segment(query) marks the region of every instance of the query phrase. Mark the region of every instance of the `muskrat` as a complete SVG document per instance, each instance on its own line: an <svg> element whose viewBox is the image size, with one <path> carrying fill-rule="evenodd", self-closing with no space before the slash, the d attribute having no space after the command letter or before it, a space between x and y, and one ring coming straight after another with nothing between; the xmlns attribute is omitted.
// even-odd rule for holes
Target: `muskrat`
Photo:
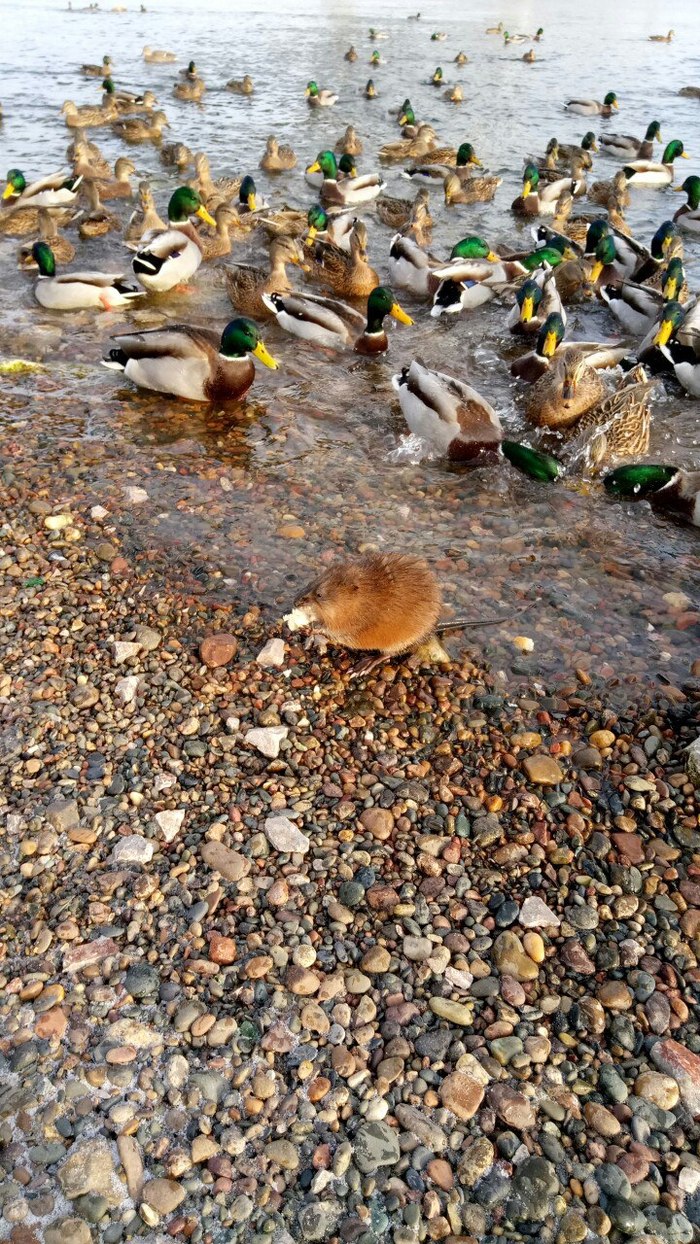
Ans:
<svg viewBox="0 0 700 1244"><path fill-rule="evenodd" d="M375 650L381 655L362 661L355 673L368 673L389 658L402 655L414 650L436 635L466 626L485 625L507 619L489 619L475 622L460 620L438 625L442 602L442 591L435 575L425 560L409 554L377 553L333 565L323 572L296 597L293 611L284 618L291 631L311 624L315 632L336 645L355 650Z"/></svg>

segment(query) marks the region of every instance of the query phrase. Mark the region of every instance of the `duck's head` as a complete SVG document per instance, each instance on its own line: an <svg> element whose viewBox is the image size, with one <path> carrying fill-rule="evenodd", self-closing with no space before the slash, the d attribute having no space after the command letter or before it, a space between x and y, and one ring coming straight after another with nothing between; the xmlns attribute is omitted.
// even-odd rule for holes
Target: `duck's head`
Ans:
<svg viewBox="0 0 700 1244"><path fill-rule="evenodd" d="M658 260L664 258L672 246L680 237L678 228L673 220L666 220L660 225L653 237L651 242L650 249L652 257Z"/></svg>
<svg viewBox="0 0 700 1244"><path fill-rule="evenodd" d="M378 65L380 62L380 54L378 50L374 50L371 55L370 62L373 65Z"/></svg>
<svg viewBox="0 0 700 1244"><path fill-rule="evenodd" d="M197 72L195 63L192 59L188 64L187 69L187 74L191 76L195 76Z"/></svg>
<svg viewBox="0 0 700 1244"><path fill-rule="evenodd" d="M338 163L338 170L348 177L357 177L357 170L354 157L353 157L348 154L343 154Z"/></svg>
<svg viewBox="0 0 700 1244"><path fill-rule="evenodd" d="M557 479L562 469L561 465L553 456L535 450L519 442L504 440L501 444L501 451L504 457L519 471L537 482L551 482Z"/></svg>
<svg viewBox="0 0 700 1244"><path fill-rule="evenodd" d="M324 179L337 180L338 167L336 158L333 152L328 149L319 153L315 162L306 168L307 173L322 172Z"/></svg>
<svg viewBox="0 0 700 1244"><path fill-rule="evenodd" d="M516 301L519 308L519 318L521 323L525 324L530 322L534 317L535 313L543 298L543 292L538 282L533 279L527 279L517 292Z"/></svg>
<svg viewBox="0 0 700 1244"><path fill-rule="evenodd" d="M548 316L543 325L538 336L536 348L536 354L547 359L551 359L564 336L565 327L563 318L559 312L553 312Z"/></svg>
<svg viewBox="0 0 700 1244"><path fill-rule="evenodd" d="M598 244L603 237L610 232L610 227L607 219L603 217L599 217L592 221L587 230L584 252L587 256L595 253Z"/></svg>
<svg viewBox="0 0 700 1244"><path fill-rule="evenodd" d="M562 397L564 401L570 401L575 397L577 389L587 369L586 359L582 351L573 349L564 353L562 364L562 372L561 376L562 386Z"/></svg>
<svg viewBox="0 0 700 1244"><path fill-rule="evenodd" d="M687 205L693 211L697 211L700 206L700 176L692 175L685 179L680 187L675 187L676 191L686 193L687 197Z"/></svg>
<svg viewBox="0 0 700 1244"><path fill-rule="evenodd" d="M652 344L659 347L665 346L681 325L685 316L685 311L680 302L673 300L665 303L661 315L661 319L654 336Z"/></svg>
<svg viewBox="0 0 700 1244"><path fill-rule="evenodd" d="M481 161L478 158L471 143L466 142L461 144L457 151L456 162L457 167L465 167L471 165L482 167Z"/></svg>
<svg viewBox="0 0 700 1244"><path fill-rule="evenodd" d="M111 69L112 64L110 55L104 55L102 59L102 65L106 73Z"/></svg>
<svg viewBox="0 0 700 1244"><path fill-rule="evenodd" d="M601 237L596 247L594 254L594 262L589 275L589 280L591 284L595 284L599 279L605 267L614 263L616 258L616 248L615 239L612 234L608 233Z"/></svg>
<svg viewBox="0 0 700 1244"><path fill-rule="evenodd" d="M527 198L532 192L536 192L539 185L540 177L537 167L532 163L528 163L523 174L523 185L521 195L523 199Z"/></svg>
<svg viewBox="0 0 700 1244"><path fill-rule="evenodd" d="M277 369L279 365L276 360L272 357L262 341L258 327L253 320L246 317L238 317L227 325L222 334L219 353L226 359L241 359L250 353L266 366L272 369Z"/></svg>
<svg viewBox="0 0 700 1244"><path fill-rule="evenodd" d="M432 76L432 82L437 84L442 82L443 78L443 72L442 68L438 66L435 70Z"/></svg>
<svg viewBox="0 0 700 1244"><path fill-rule="evenodd" d="M559 146L557 137L552 137L548 142L545 151L546 156L553 156L556 161L558 157Z"/></svg>
<svg viewBox="0 0 700 1244"><path fill-rule="evenodd" d="M630 464L616 469L605 476L603 482L606 491L614 496L626 499L643 499L655 493L670 483L678 473L678 468L665 465L639 464Z"/></svg>
<svg viewBox="0 0 700 1244"><path fill-rule="evenodd" d="M669 262L665 271L663 281L662 290L664 298L668 301L674 301L678 299L679 294L683 287L685 279L683 263L681 257L673 257Z"/></svg>
<svg viewBox="0 0 700 1244"><path fill-rule="evenodd" d="M44 241L37 241L32 247L32 256L38 267L40 275L46 277L54 277L56 269L55 258L52 250L48 243Z"/></svg>
<svg viewBox="0 0 700 1244"><path fill-rule="evenodd" d="M645 135L645 140L650 142L657 141L662 141L660 123L654 119L648 126Z"/></svg>
<svg viewBox="0 0 700 1244"><path fill-rule="evenodd" d="M27 187L26 179L22 171L13 167L7 172L6 179L6 185L3 192L2 198L4 200L21 195Z"/></svg>
<svg viewBox="0 0 700 1244"><path fill-rule="evenodd" d="M256 211L256 186L254 180L251 175L246 175L242 180L239 192L239 202L251 211Z"/></svg>
<svg viewBox="0 0 700 1244"><path fill-rule="evenodd" d="M605 96L603 102L606 107L616 109L614 110L619 110L619 102L616 93L613 91L609 91Z"/></svg>
<svg viewBox="0 0 700 1244"><path fill-rule="evenodd" d="M314 205L309 210L307 216L307 222L309 227L307 236L305 241L307 245L311 245L317 234L325 230L328 225L328 216L324 209L319 205Z"/></svg>
<svg viewBox="0 0 700 1244"><path fill-rule="evenodd" d="M366 85L365 90L365 98L375 98L377 95L376 87L372 79L369 79Z"/></svg>
<svg viewBox="0 0 700 1244"><path fill-rule="evenodd" d="M588 131L583 137L581 144L582 150L590 152L598 152L598 147L596 137L593 131Z"/></svg>
<svg viewBox="0 0 700 1244"><path fill-rule="evenodd" d="M168 207L168 219L171 224L184 224L188 222L191 216L196 216L211 226L215 228L216 222L204 205L197 191L187 186L181 186L171 196Z"/></svg>
<svg viewBox="0 0 700 1244"><path fill-rule="evenodd" d="M367 305L367 331L371 333L380 331L385 317L389 315L396 320L407 325L413 325L413 320L403 310L397 302L391 289L386 286L377 286L369 295Z"/></svg>
<svg viewBox="0 0 700 1244"><path fill-rule="evenodd" d="M317 97L319 93L319 89L317 84L315 80L310 80L307 84L305 92L306 97Z"/></svg>
<svg viewBox="0 0 700 1244"><path fill-rule="evenodd" d="M111 78L107 77L102 81L102 87L105 94L112 97L115 93L115 87L114 83Z"/></svg>
<svg viewBox="0 0 700 1244"><path fill-rule="evenodd" d="M499 255L492 251L484 239L476 235L472 235L460 240L452 249L449 259L484 259L495 262L499 260Z"/></svg>
<svg viewBox="0 0 700 1244"><path fill-rule="evenodd" d="M688 153L684 150L684 146L681 140L674 139L670 141L665 148L662 158L662 163L666 165L672 164L676 158L689 158Z"/></svg>
<svg viewBox="0 0 700 1244"><path fill-rule="evenodd" d="M539 27L536 32L536 36L534 37L540 37L543 35L544 31L542 27Z"/></svg>
<svg viewBox="0 0 700 1244"><path fill-rule="evenodd" d="M412 125L416 124L416 119L410 100L407 98L404 102L400 111L398 122L400 126L411 124Z"/></svg>

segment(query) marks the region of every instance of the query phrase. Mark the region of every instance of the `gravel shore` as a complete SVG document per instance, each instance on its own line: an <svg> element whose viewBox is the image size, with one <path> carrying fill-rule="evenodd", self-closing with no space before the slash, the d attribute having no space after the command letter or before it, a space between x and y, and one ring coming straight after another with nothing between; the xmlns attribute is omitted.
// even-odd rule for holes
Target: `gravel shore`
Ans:
<svg viewBox="0 0 700 1244"><path fill-rule="evenodd" d="M18 448L5 479L2 556L0 932L0 1238L15 1244L111 1244L130 1239L287 1244L291 1241L489 1244L496 1241L689 1243L700 1240L700 832L686 749L698 733L700 661L665 690L636 680L634 703L612 709L601 682L581 668L567 683L518 685L464 656L436 669L394 664L365 681L349 682L346 654L310 655L257 608L220 608L200 592L173 591L155 555L128 556L105 507L55 494L46 462L41 489Z"/></svg>

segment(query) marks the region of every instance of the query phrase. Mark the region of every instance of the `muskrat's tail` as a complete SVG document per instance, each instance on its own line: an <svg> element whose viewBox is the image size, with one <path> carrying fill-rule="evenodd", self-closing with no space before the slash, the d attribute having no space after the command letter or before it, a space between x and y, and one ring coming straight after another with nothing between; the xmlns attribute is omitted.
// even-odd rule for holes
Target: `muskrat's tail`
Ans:
<svg viewBox="0 0 700 1244"><path fill-rule="evenodd" d="M452 630L469 629L491 625L496 625L508 622L528 611L538 602L540 598L538 600L530 602L520 608L513 613L506 614L499 617L475 620L471 619L458 619L435 627L435 634L441 635Z"/></svg>

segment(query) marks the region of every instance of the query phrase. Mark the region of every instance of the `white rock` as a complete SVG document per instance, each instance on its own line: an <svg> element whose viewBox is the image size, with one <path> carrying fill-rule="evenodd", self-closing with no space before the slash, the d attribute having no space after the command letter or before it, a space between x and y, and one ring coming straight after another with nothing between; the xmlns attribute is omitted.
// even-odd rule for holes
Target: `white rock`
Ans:
<svg viewBox="0 0 700 1244"><path fill-rule="evenodd" d="M237 733L240 727L240 718L233 716L225 718L225 726L228 733L233 734Z"/></svg>
<svg viewBox="0 0 700 1244"><path fill-rule="evenodd" d="M50 515L44 518L44 526L49 530L53 530L58 531L64 529L72 524L73 520L71 514Z"/></svg>
<svg viewBox="0 0 700 1244"><path fill-rule="evenodd" d="M152 842L140 835L134 834L127 837L121 838L114 847L112 853L112 863L147 863L151 860L154 853L154 846Z"/></svg>
<svg viewBox="0 0 700 1244"><path fill-rule="evenodd" d="M688 609L692 602L690 598L685 594L681 592L674 592L672 591L664 594L662 598L667 605L673 610L682 611Z"/></svg>
<svg viewBox="0 0 700 1244"><path fill-rule="evenodd" d="M521 925L526 928L533 928L537 929L560 925L560 919L544 901L534 895L525 899L518 918Z"/></svg>
<svg viewBox="0 0 700 1244"><path fill-rule="evenodd" d="M126 704L132 703L135 698L141 678L135 674L131 676L126 676L118 680L115 687L115 692L122 700Z"/></svg>
<svg viewBox="0 0 700 1244"><path fill-rule="evenodd" d="M149 493L144 489L139 487L129 486L124 488L125 499L131 504L139 504L144 502L148 499Z"/></svg>
<svg viewBox="0 0 700 1244"><path fill-rule="evenodd" d="M525 636L515 636L512 641L514 645L519 651L527 653L534 651L534 641L532 638Z"/></svg>
<svg viewBox="0 0 700 1244"><path fill-rule="evenodd" d="M458 969L452 966L448 966L445 970L445 979L451 984L460 992L469 992L474 979L473 975L470 972Z"/></svg>
<svg viewBox="0 0 700 1244"><path fill-rule="evenodd" d="M288 614L283 616L283 620L290 631L294 631L310 624L313 620L307 608L295 608Z"/></svg>
<svg viewBox="0 0 700 1244"><path fill-rule="evenodd" d="M176 777L172 774L159 773L154 779L153 786L155 792L159 792L163 790L169 789L176 784Z"/></svg>
<svg viewBox="0 0 700 1244"><path fill-rule="evenodd" d="M687 748L686 767L686 771L691 781L695 787L700 787L700 736Z"/></svg>
<svg viewBox="0 0 700 1244"><path fill-rule="evenodd" d="M263 667L279 667L284 664L285 654L285 648L284 641L280 638L271 638L265 645L256 658L256 662Z"/></svg>
<svg viewBox="0 0 700 1244"><path fill-rule="evenodd" d="M165 810L156 814L154 818L160 829L166 842L171 842L176 837L180 830L185 816L185 810Z"/></svg>
<svg viewBox="0 0 700 1244"><path fill-rule="evenodd" d="M93 520L99 521L108 516L109 511L100 505L94 505L90 511L90 515Z"/></svg>
<svg viewBox="0 0 700 1244"><path fill-rule="evenodd" d="M681 1171L678 1178L678 1185L681 1191L691 1195L697 1192L700 1187L700 1171L690 1167L684 1167Z"/></svg>
<svg viewBox="0 0 700 1244"><path fill-rule="evenodd" d="M121 664L136 657L140 651L140 644L127 641L115 641L113 646L114 648L114 656L115 664Z"/></svg>
<svg viewBox="0 0 700 1244"><path fill-rule="evenodd" d="M264 827L265 834L272 845L280 852L305 854L309 850L310 841L291 820L284 816L278 815L267 818Z"/></svg>
<svg viewBox="0 0 700 1244"><path fill-rule="evenodd" d="M175 1089L181 1089L185 1084L189 1076L189 1064L187 1060L183 1055L175 1054L168 1062L166 1066L166 1081L169 1087Z"/></svg>
<svg viewBox="0 0 700 1244"><path fill-rule="evenodd" d="M253 746L262 754L270 758L278 758L281 743L288 735L288 726L274 726L250 729L245 736L245 741Z"/></svg>

